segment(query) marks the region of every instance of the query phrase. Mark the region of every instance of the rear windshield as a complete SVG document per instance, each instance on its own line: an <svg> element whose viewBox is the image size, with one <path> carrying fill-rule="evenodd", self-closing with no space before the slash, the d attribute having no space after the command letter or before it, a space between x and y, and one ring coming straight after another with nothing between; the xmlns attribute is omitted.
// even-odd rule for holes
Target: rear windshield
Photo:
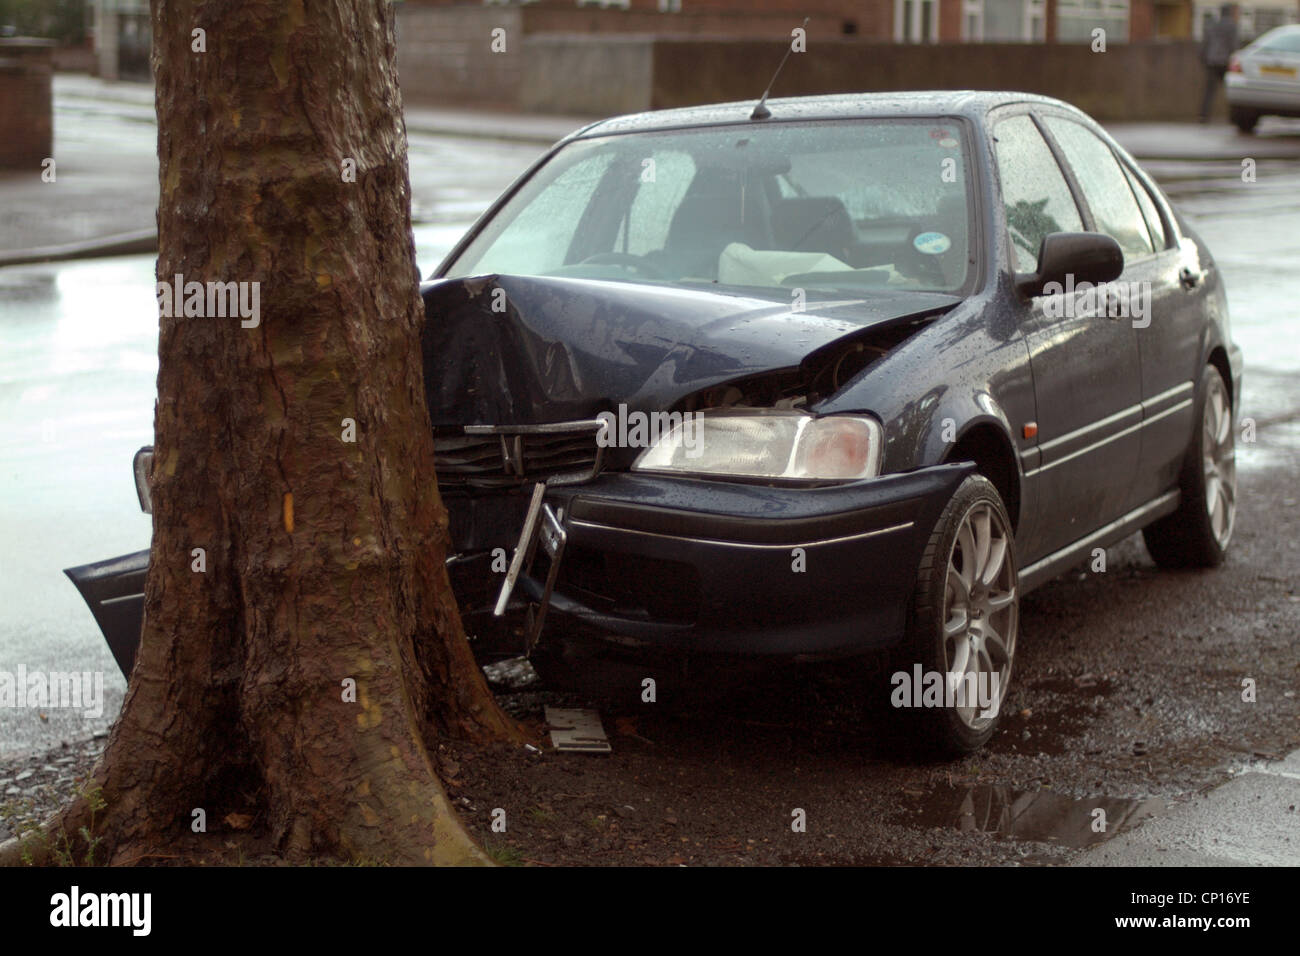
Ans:
<svg viewBox="0 0 1300 956"><path fill-rule="evenodd" d="M866 291L872 288L956 292L966 287L972 260L966 140L962 123L953 119L889 120L824 123L776 123L622 135L576 141L561 149L514 194L443 273L450 277L503 273L691 285L703 283L748 288Z"/></svg>
<svg viewBox="0 0 1300 956"><path fill-rule="evenodd" d="M1300 53L1300 31L1288 30L1278 30L1262 36L1257 42L1260 49L1270 52L1279 52Z"/></svg>

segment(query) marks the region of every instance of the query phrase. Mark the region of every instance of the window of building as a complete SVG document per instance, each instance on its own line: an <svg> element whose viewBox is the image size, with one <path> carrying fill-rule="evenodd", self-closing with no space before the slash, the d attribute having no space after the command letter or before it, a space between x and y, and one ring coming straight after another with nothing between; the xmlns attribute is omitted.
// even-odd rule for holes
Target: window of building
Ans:
<svg viewBox="0 0 1300 956"><path fill-rule="evenodd" d="M969 42L1042 42L1046 39L1045 26L1045 0L962 0L962 38Z"/></svg>
<svg viewBox="0 0 1300 956"><path fill-rule="evenodd" d="M938 41L938 0L895 0L895 41L902 43L922 43Z"/></svg>
<svg viewBox="0 0 1300 956"><path fill-rule="evenodd" d="M1093 42L1093 31L1098 28L1104 29L1107 43L1120 43L1129 41L1130 0L1059 0L1057 16L1057 38L1059 42L1072 42L1089 43Z"/></svg>
<svg viewBox="0 0 1300 956"><path fill-rule="evenodd" d="M984 0L962 0L962 39L968 42L984 42Z"/></svg>

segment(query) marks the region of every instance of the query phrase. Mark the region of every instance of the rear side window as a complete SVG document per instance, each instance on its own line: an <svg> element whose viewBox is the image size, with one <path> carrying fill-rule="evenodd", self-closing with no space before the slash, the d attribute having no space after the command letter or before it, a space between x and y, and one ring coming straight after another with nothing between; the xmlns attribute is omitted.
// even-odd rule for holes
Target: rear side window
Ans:
<svg viewBox="0 0 1300 956"><path fill-rule="evenodd" d="M1152 197L1144 185L1128 167L1124 167L1124 172L1137 199L1148 228L1154 246L1157 251L1167 248L1169 244L1163 223L1158 210Z"/></svg>
<svg viewBox="0 0 1300 956"><path fill-rule="evenodd" d="M1002 120L996 127L996 154L1003 199L1013 252L1015 271L1024 273L1033 272L1037 266L1038 251L1044 237L1051 232L1077 232L1083 229L1080 214L1057 162L1028 114Z"/></svg>
<svg viewBox="0 0 1300 956"><path fill-rule="evenodd" d="M1091 131L1073 121L1049 115L1045 120L1046 126L1056 139L1082 190L1083 196L1092 212L1097 230L1112 236L1118 242L1126 260L1150 255L1153 251L1145 220L1124 171L1108 146Z"/></svg>

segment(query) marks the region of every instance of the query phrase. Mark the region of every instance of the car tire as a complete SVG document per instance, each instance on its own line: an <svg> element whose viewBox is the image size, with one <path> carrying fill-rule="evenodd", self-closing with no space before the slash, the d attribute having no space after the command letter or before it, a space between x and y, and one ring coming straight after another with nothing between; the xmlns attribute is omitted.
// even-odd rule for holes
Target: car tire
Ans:
<svg viewBox="0 0 1300 956"><path fill-rule="evenodd" d="M891 657L890 696L894 717L909 749L927 756L959 757L980 749L996 731L1011 675L1019 622L1018 568L1010 519L995 485L978 473L965 479L947 504L929 536L920 561L905 640ZM937 672L947 684L949 673L985 673L985 688L976 687L982 696L970 706L960 706L964 697L955 694L941 706L918 706L915 676L919 665L922 676ZM910 704L902 692L906 684L913 691ZM997 673L996 690L990 675Z"/></svg>
<svg viewBox="0 0 1300 956"><path fill-rule="evenodd" d="M1153 560L1163 568L1211 568L1223 564L1235 521L1236 485L1234 417L1230 392L1221 372L1214 365L1207 365L1202 374L1196 427L1180 477L1181 501L1178 510L1143 529L1144 542Z"/></svg>
<svg viewBox="0 0 1300 956"><path fill-rule="evenodd" d="M1253 133L1260 117L1258 113L1241 107L1230 107L1229 112L1230 122L1238 128L1241 133L1249 135Z"/></svg>

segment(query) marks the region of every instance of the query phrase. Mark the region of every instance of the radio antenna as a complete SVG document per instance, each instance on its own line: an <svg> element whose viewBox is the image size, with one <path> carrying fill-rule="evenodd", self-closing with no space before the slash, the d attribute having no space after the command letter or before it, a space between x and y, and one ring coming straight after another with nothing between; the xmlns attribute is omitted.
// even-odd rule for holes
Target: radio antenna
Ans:
<svg viewBox="0 0 1300 956"><path fill-rule="evenodd" d="M791 43L761 98L751 114L750 119L755 120L767 119L771 116L771 112L766 106L766 101L776 80L793 50L793 43ZM810 18L805 16L801 28L806 28Z"/></svg>

